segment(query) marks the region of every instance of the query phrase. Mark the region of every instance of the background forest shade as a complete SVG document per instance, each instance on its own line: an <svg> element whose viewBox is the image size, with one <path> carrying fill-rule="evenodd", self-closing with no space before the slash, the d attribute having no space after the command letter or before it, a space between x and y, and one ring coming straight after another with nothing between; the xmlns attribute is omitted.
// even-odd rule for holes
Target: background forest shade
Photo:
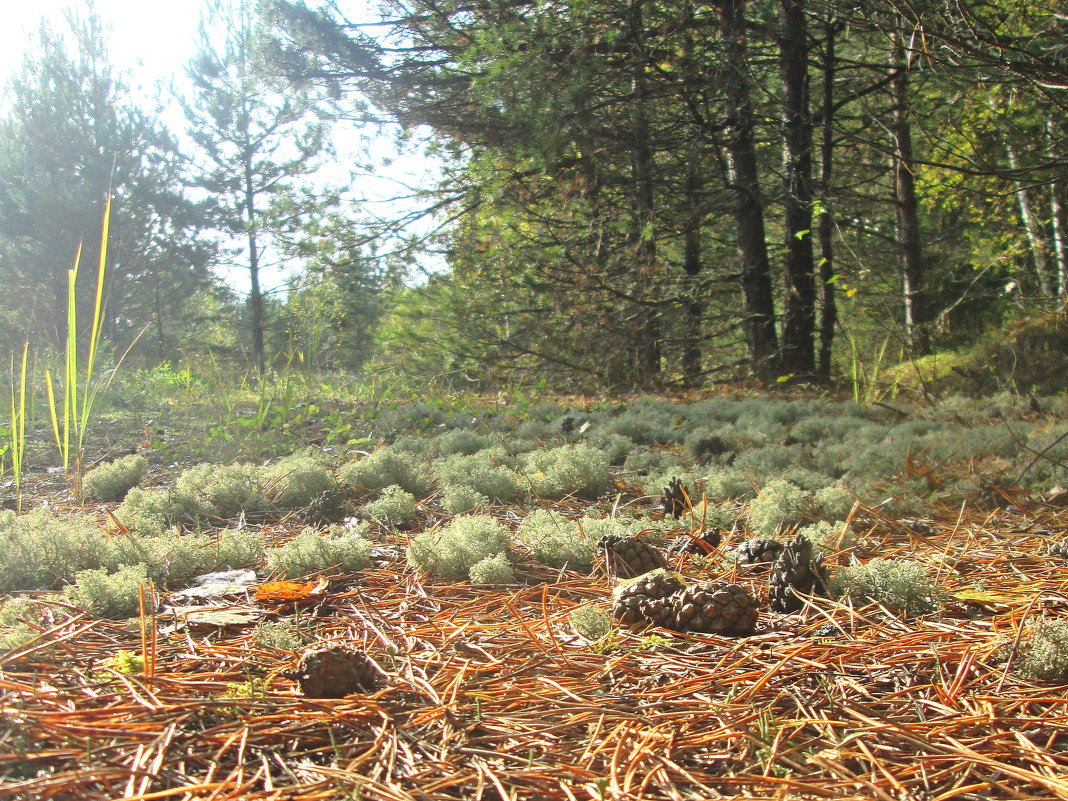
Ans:
<svg viewBox="0 0 1068 801"><path fill-rule="evenodd" d="M67 273L82 242L84 263L94 264L106 197L113 197L104 334L111 348L145 364L213 359L262 371L288 364L348 372L373 363L425 376L452 373L475 382L542 381L559 388L690 386L742 376L828 380L973 344L979 337L1045 320L1054 330L1068 290L1065 197L1068 162L1068 18L1053 0L979 3L756 1L654 3L647 0L366 4L209 0L181 103L186 121L181 141L109 60L107 38L91 7L71 14L68 31L43 26L8 87L0 144L0 345L15 353L26 340L44 357L65 342ZM436 184L399 187L389 213L355 200L354 187L322 176L342 174L328 132L338 126L371 126L438 161ZM262 280L280 264L294 276L281 292ZM242 270L238 290L218 278L223 268Z"/></svg>

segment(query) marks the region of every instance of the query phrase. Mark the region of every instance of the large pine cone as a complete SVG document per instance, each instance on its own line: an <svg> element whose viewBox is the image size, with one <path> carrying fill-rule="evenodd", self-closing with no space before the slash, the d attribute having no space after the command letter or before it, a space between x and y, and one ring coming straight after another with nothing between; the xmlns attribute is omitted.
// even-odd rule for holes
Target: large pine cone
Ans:
<svg viewBox="0 0 1068 801"><path fill-rule="evenodd" d="M666 566L663 555L655 548L641 539L617 534L605 534L598 540L597 547L598 558L609 578L633 578Z"/></svg>
<svg viewBox="0 0 1068 801"><path fill-rule="evenodd" d="M379 689L383 683L383 674L374 661L361 652L344 646L336 645L308 650L301 658L295 667L282 672L283 677L297 681L302 695L311 698L340 698L355 692L368 693Z"/></svg>
<svg viewBox="0 0 1068 801"><path fill-rule="evenodd" d="M665 511L665 515L670 515L678 519L691 508L691 504L680 478L674 476L662 492L660 501Z"/></svg>
<svg viewBox="0 0 1068 801"><path fill-rule="evenodd" d="M799 610L804 606L804 602L797 593L808 595L815 594L826 595L828 572L819 559L813 557L811 541L799 535L786 546L774 564L769 581L770 587L770 603L773 610L784 613L791 613Z"/></svg>
<svg viewBox="0 0 1068 801"><path fill-rule="evenodd" d="M685 534L677 537L669 544L668 553L677 554L687 553L704 555L713 551L719 546L722 536L719 528L696 534Z"/></svg>
<svg viewBox="0 0 1068 801"><path fill-rule="evenodd" d="M645 622L663 626L670 625L673 619L672 596L686 587L676 574L663 569L658 569L645 574L620 590L613 605L613 615L625 624L635 624Z"/></svg>
<svg viewBox="0 0 1068 801"><path fill-rule="evenodd" d="M672 627L680 631L690 631L732 636L746 636L754 633L759 616L759 609L756 600L747 588L740 585L714 581L708 581L691 586L676 594L673 599L673 619Z"/></svg>
<svg viewBox="0 0 1068 801"><path fill-rule="evenodd" d="M769 539L750 539L740 544L735 550L738 566L766 565L770 567L784 550L784 546L780 541Z"/></svg>

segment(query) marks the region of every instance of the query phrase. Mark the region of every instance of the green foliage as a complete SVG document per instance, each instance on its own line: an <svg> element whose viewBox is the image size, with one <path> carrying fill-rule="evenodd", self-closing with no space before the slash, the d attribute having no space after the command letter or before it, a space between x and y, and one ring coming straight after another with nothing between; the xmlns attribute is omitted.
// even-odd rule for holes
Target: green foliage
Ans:
<svg viewBox="0 0 1068 801"><path fill-rule="evenodd" d="M563 446L543 451L535 451L525 455L523 462L524 475L531 482L535 495L548 499L561 499L570 495L576 495L587 498L596 498L608 488L611 478L608 459L603 452L584 444Z"/></svg>
<svg viewBox="0 0 1068 801"><path fill-rule="evenodd" d="M59 587L78 571L99 567L113 559L113 545L89 517L79 514L59 515L45 509L38 509L21 516L9 515L0 516L0 591L8 592L16 590Z"/></svg>
<svg viewBox="0 0 1068 801"><path fill-rule="evenodd" d="M380 448L370 455L344 465L338 470L338 481L343 484L354 486L373 491L382 489L391 485L397 485L418 498L425 498L431 486L425 477L427 471L424 466L409 454L387 446Z"/></svg>
<svg viewBox="0 0 1068 801"><path fill-rule="evenodd" d="M72 604L100 617L112 619L128 618L138 613L140 606L141 587L147 585L148 579L146 564L127 564L112 573L99 569L87 569L75 573L75 583L65 588L65 594Z"/></svg>
<svg viewBox="0 0 1068 801"><path fill-rule="evenodd" d="M145 661L144 656L121 648L115 655L102 661L101 666L123 674L133 675L143 673L145 668Z"/></svg>
<svg viewBox="0 0 1068 801"><path fill-rule="evenodd" d="M507 555L510 538L508 530L495 518L485 515L465 515L457 517L443 529L424 532L411 539L408 546L407 555L408 564L417 569L424 570L436 577L451 580L460 580L469 576L472 567L485 559L501 554Z"/></svg>
<svg viewBox="0 0 1068 801"><path fill-rule="evenodd" d="M306 507L319 497L335 489L335 482L332 474L322 462L309 453L299 453L279 460L263 468L260 472L259 482L273 503L282 509L294 509Z"/></svg>
<svg viewBox="0 0 1068 801"><path fill-rule="evenodd" d="M129 536L115 540L116 552L111 566L142 564L146 570L147 577L157 584L174 586L204 572L215 569L215 556L210 537L204 534L185 533L174 532L144 537Z"/></svg>
<svg viewBox="0 0 1068 801"><path fill-rule="evenodd" d="M836 521L843 520L847 518L856 502L854 494L841 485L830 485L815 491L812 499L815 512L827 520Z"/></svg>
<svg viewBox="0 0 1068 801"><path fill-rule="evenodd" d="M264 537L260 532L244 529L227 529L220 534L216 544L213 570L227 570L254 566L262 563L266 555Z"/></svg>
<svg viewBox="0 0 1068 801"><path fill-rule="evenodd" d="M576 608L569 616L571 623L579 635L590 641L596 641L609 634L614 629L614 623L610 615L601 609L591 604Z"/></svg>
<svg viewBox="0 0 1068 801"><path fill-rule="evenodd" d="M579 524L547 509L534 509L522 522L516 532L518 540L531 549L535 559L540 563L555 567L569 566L576 570L586 569L593 564L597 537L586 531Z"/></svg>
<svg viewBox="0 0 1068 801"><path fill-rule="evenodd" d="M899 609L906 614L923 614L937 610L940 606L942 594L936 585L928 578L923 565L913 560L903 559L874 559L864 565L842 568L833 575L832 589L836 594L850 597L856 602L872 601L891 607Z"/></svg>
<svg viewBox="0 0 1068 801"><path fill-rule="evenodd" d="M415 496L398 486L392 485L384 489L379 498L367 504L361 511L361 516L369 520L373 520L391 525L399 526L409 522L415 518L416 509L415 504Z"/></svg>
<svg viewBox="0 0 1068 801"><path fill-rule="evenodd" d="M1013 663L1014 669L1022 675L1029 678L1046 681L1063 681L1068 678L1068 621L1044 619L1030 630L1020 641L1019 650Z"/></svg>
<svg viewBox="0 0 1068 801"><path fill-rule="evenodd" d="M29 624L37 622L39 615L37 606L24 599L14 598L0 604L0 638L0 651L8 651L17 649L29 642L39 633L37 628Z"/></svg>
<svg viewBox="0 0 1068 801"><path fill-rule="evenodd" d="M169 526L187 519L195 519L200 507L190 498L168 489L144 489L135 487L130 489L124 501L115 511L116 518L129 530L143 534L160 533Z"/></svg>
<svg viewBox="0 0 1068 801"><path fill-rule="evenodd" d="M492 445L493 441L491 437L485 436L466 429L456 429L440 435L429 443L431 451L440 456L447 456L455 454L472 455Z"/></svg>
<svg viewBox="0 0 1068 801"><path fill-rule="evenodd" d="M87 499L101 501L122 501L129 490L138 484L148 471L148 462L142 455L130 455L93 469L86 473L83 480L83 490Z"/></svg>
<svg viewBox="0 0 1068 801"><path fill-rule="evenodd" d="M486 497L501 502L507 502L514 499L518 491L515 477L511 470L501 465L495 464L487 452L481 452L471 456L456 454L435 460L432 464L432 472L439 483L444 486L465 486Z"/></svg>
<svg viewBox="0 0 1068 801"><path fill-rule="evenodd" d="M756 493L752 480L739 470L732 468L721 468L713 471L706 476L703 490L711 502L720 502L741 499L747 499L755 497Z"/></svg>
<svg viewBox="0 0 1068 801"><path fill-rule="evenodd" d="M476 510L489 505L490 499L469 486L463 485L452 485L445 488L441 503L443 510L450 515L457 515Z"/></svg>
<svg viewBox="0 0 1068 801"><path fill-rule="evenodd" d="M299 649L304 642L304 639L294 623L288 620L280 620L276 621L263 621L257 624L252 631L252 641L259 647L293 652Z"/></svg>
<svg viewBox="0 0 1068 801"><path fill-rule="evenodd" d="M471 584L489 584L494 585L509 584L515 581L514 569L509 561L506 553L500 552L483 559L471 566L469 573Z"/></svg>
<svg viewBox="0 0 1068 801"><path fill-rule="evenodd" d="M762 488L750 505L748 523L750 529L765 536L774 536L777 532L800 523L804 520L811 507L811 495L789 481L779 479L770 482Z"/></svg>
<svg viewBox="0 0 1068 801"><path fill-rule="evenodd" d="M267 549L267 568L272 573L279 573L288 578L295 578L330 569L337 568L344 572L354 572L370 566L370 541L360 536L366 530L362 527L355 530L333 527L322 533L310 528L304 528L289 542L281 546Z"/></svg>
<svg viewBox="0 0 1068 801"><path fill-rule="evenodd" d="M175 491L179 497L179 507L185 510L195 510L195 517L213 518L227 520L241 513L253 514L265 512L270 503L261 485L259 473L254 466L245 464L220 465L202 464L187 469L180 474L176 482Z"/></svg>

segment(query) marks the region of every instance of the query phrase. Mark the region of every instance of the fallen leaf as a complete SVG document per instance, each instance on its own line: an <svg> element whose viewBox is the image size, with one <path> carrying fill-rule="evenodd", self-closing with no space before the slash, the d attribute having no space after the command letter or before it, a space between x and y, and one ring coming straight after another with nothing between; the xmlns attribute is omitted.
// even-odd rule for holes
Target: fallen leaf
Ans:
<svg viewBox="0 0 1068 801"><path fill-rule="evenodd" d="M304 600L316 593L317 582L309 582L275 581L260 585L255 591L255 599L259 601L297 601Z"/></svg>

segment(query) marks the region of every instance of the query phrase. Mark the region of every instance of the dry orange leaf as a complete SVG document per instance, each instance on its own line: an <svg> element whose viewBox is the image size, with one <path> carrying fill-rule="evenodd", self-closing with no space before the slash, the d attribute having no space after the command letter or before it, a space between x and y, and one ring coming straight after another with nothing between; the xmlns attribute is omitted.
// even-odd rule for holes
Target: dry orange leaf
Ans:
<svg viewBox="0 0 1068 801"><path fill-rule="evenodd" d="M256 590L255 599L261 601L297 601L307 599L318 587L316 582L275 581L260 585Z"/></svg>

